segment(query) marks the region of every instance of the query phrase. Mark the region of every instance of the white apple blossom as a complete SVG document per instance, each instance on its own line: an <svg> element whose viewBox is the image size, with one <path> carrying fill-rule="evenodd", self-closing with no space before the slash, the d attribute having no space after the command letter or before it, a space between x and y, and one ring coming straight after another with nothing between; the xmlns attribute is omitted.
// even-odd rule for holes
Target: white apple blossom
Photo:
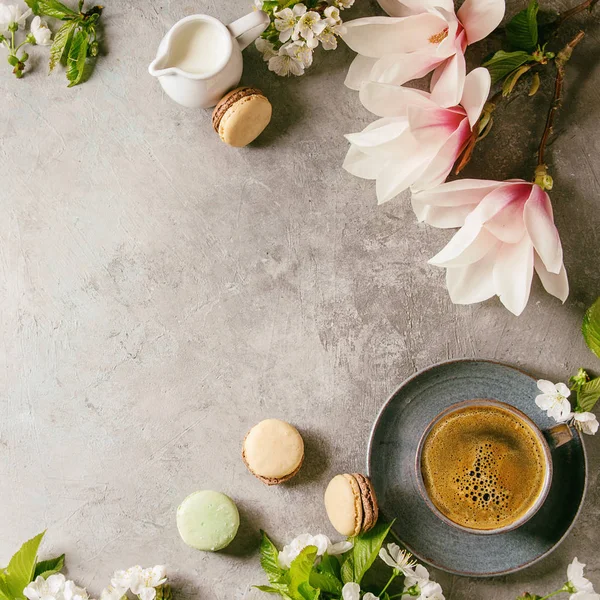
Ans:
<svg viewBox="0 0 600 600"><path fill-rule="evenodd" d="M52 34L46 23L38 16L35 16L31 24L31 32L35 38L36 44L44 46L50 45L52 43L51 38Z"/></svg>
<svg viewBox="0 0 600 600"><path fill-rule="evenodd" d="M101 592L100 600L121 600L126 594L128 590L125 588L117 587L110 585Z"/></svg>
<svg viewBox="0 0 600 600"><path fill-rule="evenodd" d="M318 46L318 40L317 36L322 33L327 24L321 17L319 13L315 11L308 11L303 14L298 21L294 30L293 39L296 40L303 38L309 48L314 48Z"/></svg>
<svg viewBox="0 0 600 600"><path fill-rule="evenodd" d="M59 573L51 574L46 580L40 575L23 590L23 595L30 600L90 600L87 592L84 588L78 587L72 580L67 580L63 574Z"/></svg>
<svg viewBox="0 0 600 600"><path fill-rule="evenodd" d="M583 575L585 564L580 563L576 556L567 569L568 582L565 586L571 594L570 596L570 600L600 600L600 594L595 593L592 583Z"/></svg>
<svg viewBox="0 0 600 600"><path fill-rule="evenodd" d="M342 600L360 600L360 588L359 584L351 582L347 582L342 589ZM373 594L368 592L363 595L363 600L380 600Z"/></svg>
<svg viewBox="0 0 600 600"><path fill-rule="evenodd" d="M326 553L331 556L342 554L353 547L352 541L344 541L333 544L329 538L322 534L313 535L306 533L298 536L282 549L279 554L279 562L282 568L289 568L293 560L299 555L302 550L308 546L315 546L317 549L317 556L321 556Z"/></svg>
<svg viewBox="0 0 600 600"><path fill-rule="evenodd" d="M294 5L293 9L287 8L274 13L275 18L274 23L275 28L279 31L279 39L282 43L288 41L294 33L298 22L298 18L302 16L306 13L306 6L301 3Z"/></svg>
<svg viewBox="0 0 600 600"><path fill-rule="evenodd" d="M599 423L594 413L588 412L573 412L574 425L584 433L590 435L595 435L599 428Z"/></svg>
<svg viewBox="0 0 600 600"><path fill-rule="evenodd" d="M24 12L21 11L21 7L18 5L12 5L0 4L0 33L4 33L9 29L10 25L15 24L20 29L24 28L27 19L32 13L31 9L28 9Z"/></svg>
<svg viewBox="0 0 600 600"><path fill-rule="evenodd" d="M535 398L535 402L539 407L547 412L547 416L552 418L559 422L564 422L573 416L571 410L571 405L568 399L571 393L568 387L563 383L554 384L546 380L539 380L536 385L542 393Z"/></svg>
<svg viewBox="0 0 600 600"><path fill-rule="evenodd" d="M342 9L348 9L352 7L355 1L356 0L334 0L334 5Z"/></svg>
<svg viewBox="0 0 600 600"><path fill-rule="evenodd" d="M255 45L257 49L262 55L264 61L268 62L272 57L277 56L277 51L274 46L274 44L267 40L259 37L255 40Z"/></svg>
<svg viewBox="0 0 600 600"><path fill-rule="evenodd" d="M337 25L341 20L339 7L338 9L336 6L328 6L324 11L324 19L328 25Z"/></svg>
<svg viewBox="0 0 600 600"><path fill-rule="evenodd" d="M312 65L313 57L313 50L307 46L305 42L301 41L287 43L286 52L302 62L304 68L308 68Z"/></svg>
<svg viewBox="0 0 600 600"><path fill-rule="evenodd" d="M411 588L416 587L418 594L415 600L445 600L440 584L430 580L429 571L421 565L416 565L412 573L407 574L404 582L405 592ZM414 595L406 594L402 596L402 600L407 600L415 597Z"/></svg>
<svg viewBox="0 0 600 600"><path fill-rule="evenodd" d="M302 59L298 57L296 48L291 43L285 45L280 48L276 56L271 57L268 62L268 69L281 76L288 76L292 75L299 76L304 74L305 65Z"/></svg>
<svg viewBox="0 0 600 600"><path fill-rule="evenodd" d="M410 575L414 575L414 568L418 563L413 559L412 554L407 551L403 550L395 543L391 543L387 545L387 549L383 548L380 549L379 556L387 565L401 572L406 576Z"/></svg>

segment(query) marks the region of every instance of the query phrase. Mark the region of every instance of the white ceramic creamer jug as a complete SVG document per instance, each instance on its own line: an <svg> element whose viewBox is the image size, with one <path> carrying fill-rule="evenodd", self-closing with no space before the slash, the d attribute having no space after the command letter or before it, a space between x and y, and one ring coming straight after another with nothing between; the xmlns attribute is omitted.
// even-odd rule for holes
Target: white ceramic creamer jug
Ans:
<svg viewBox="0 0 600 600"><path fill-rule="evenodd" d="M157 78L165 91L173 100L184 106L192 108L206 108L214 106L228 90L236 86L241 78L243 68L242 51L264 31L270 23L269 17L264 11L255 11L226 26L215 18L207 15L194 15L186 17L175 24L160 43L156 57L149 67L149 73Z"/></svg>

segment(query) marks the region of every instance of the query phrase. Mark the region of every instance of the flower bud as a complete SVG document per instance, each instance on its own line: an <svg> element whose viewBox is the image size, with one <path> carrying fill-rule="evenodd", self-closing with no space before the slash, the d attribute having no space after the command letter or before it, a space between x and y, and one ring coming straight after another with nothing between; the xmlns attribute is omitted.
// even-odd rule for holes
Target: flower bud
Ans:
<svg viewBox="0 0 600 600"><path fill-rule="evenodd" d="M10 32L14 32L18 31L19 26L18 23L14 22L13 22L9 24L8 29Z"/></svg>
<svg viewBox="0 0 600 600"><path fill-rule="evenodd" d="M36 45L36 39L33 33L29 33L26 38L26 42L32 45Z"/></svg>
<svg viewBox="0 0 600 600"><path fill-rule="evenodd" d="M98 55L99 49L99 45L97 41L94 41L90 46L90 50L89 52L90 56L95 57Z"/></svg>
<svg viewBox="0 0 600 600"><path fill-rule="evenodd" d="M28 60L29 56L26 52L23 52L23 53L19 59L19 60L21 63L25 63Z"/></svg>
<svg viewBox="0 0 600 600"><path fill-rule="evenodd" d="M19 63L19 61L17 57L13 55L9 55L7 58L8 62L11 66L16 67Z"/></svg>

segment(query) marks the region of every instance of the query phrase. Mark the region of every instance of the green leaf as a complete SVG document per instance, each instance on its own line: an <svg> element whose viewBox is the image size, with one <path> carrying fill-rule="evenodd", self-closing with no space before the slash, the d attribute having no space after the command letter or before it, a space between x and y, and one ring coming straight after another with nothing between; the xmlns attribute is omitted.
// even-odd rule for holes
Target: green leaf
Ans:
<svg viewBox="0 0 600 600"><path fill-rule="evenodd" d="M286 573L285 578L288 585L290 597L294 600L317 600L319 593L309 583L310 573L312 572L317 553L317 546L306 546L300 553L291 563L289 571Z"/></svg>
<svg viewBox="0 0 600 600"><path fill-rule="evenodd" d="M325 592L340 596L342 591L342 582L335 576L328 572L318 572L317 570L313 570L310 574L309 581L310 585L314 588L320 589L323 592Z"/></svg>
<svg viewBox="0 0 600 600"><path fill-rule="evenodd" d="M0 572L0 600L11 600L10 594L5 578L5 571L3 568Z"/></svg>
<svg viewBox="0 0 600 600"><path fill-rule="evenodd" d="M271 583L279 582L286 571L280 567L278 558L279 552L273 543L265 532L261 529L260 556L260 563L268 578Z"/></svg>
<svg viewBox="0 0 600 600"><path fill-rule="evenodd" d="M80 82L83 76L84 72L88 46L88 37L85 31L79 30L74 35L69 52L67 63L67 78L70 82L68 87L72 87Z"/></svg>
<svg viewBox="0 0 600 600"><path fill-rule="evenodd" d="M587 345L594 354L600 359L600 296L590 308L586 311L582 326L583 335Z"/></svg>
<svg viewBox="0 0 600 600"><path fill-rule="evenodd" d="M36 577L41 576L45 579L51 575L60 572L64 566L65 554L63 554L55 558L41 561L36 564L33 579L38 578Z"/></svg>
<svg viewBox="0 0 600 600"><path fill-rule="evenodd" d="M492 83L496 83L510 73L522 65L529 61L534 61L533 57L528 53L523 51L507 52L500 50L495 53L492 58L482 64L489 70L492 79Z"/></svg>
<svg viewBox="0 0 600 600"><path fill-rule="evenodd" d="M24 588L32 581L34 575L38 548L45 533L45 531L24 543L11 559L5 570L4 577L8 590L12 598L17 599L24 598L23 593Z"/></svg>
<svg viewBox="0 0 600 600"><path fill-rule="evenodd" d="M39 15L40 14L39 9L39 1L37 0L24 0L26 4L32 11L35 15Z"/></svg>
<svg viewBox="0 0 600 600"><path fill-rule="evenodd" d="M353 580L360 584L363 577L375 560L388 534L393 522L388 524L378 522L370 531L358 535L354 540L354 545L352 553L353 559L353 571L354 575Z"/></svg>
<svg viewBox="0 0 600 600"><path fill-rule="evenodd" d="M346 559L341 566L341 578L343 583L354 582L354 566L353 555L349 554Z"/></svg>
<svg viewBox="0 0 600 600"><path fill-rule="evenodd" d="M79 16L77 12L68 7L57 0L35 0L37 3L38 14L63 20L66 19L70 19Z"/></svg>
<svg viewBox="0 0 600 600"><path fill-rule="evenodd" d="M326 553L322 557L321 562L317 566L318 572L323 573L327 573L335 577L339 580L341 579L341 566L339 561L336 556L331 556Z"/></svg>
<svg viewBox="0 0 600 600"><path fill-rule="evenodd" d="M506 77L502 86L502 96L507 97L511 94L516 84L522 75L531 69L531 65L523 65Z"/></svg>
<svg viewBox="0 0 600 600"><path fill-rule="evenodd" d="M519 50L532 51L538 45L538 29L537 16L539 8L538 0L530 0L528 7L515 15L507 25L506 30L507 39L512 47Z"/></svg>
<svg viewBox="0 0 600 600"><path fill-rule="evenodd" d="M68 52L68 42L78 24L74 19L63 24L56 33L50 50L49 71L52 71L61 60L64 54Z"/></svg>
<svg viewBox="0 0 600 600"><path fill-rule="evenodd" d="M272 594L278 594L287 599L291 598L288 593L288 589L287 585L283 584L271 584L273 585L265 586L261 585L257 586L252 586L261 591Z"/></svg>
<svg viewBox="0 0 600 600"><path fill-rule="evenodd" d="M600 398L600 376L584 384L579 390L577 397L577 406L578 412L590 412L594 407Z"/></svg>

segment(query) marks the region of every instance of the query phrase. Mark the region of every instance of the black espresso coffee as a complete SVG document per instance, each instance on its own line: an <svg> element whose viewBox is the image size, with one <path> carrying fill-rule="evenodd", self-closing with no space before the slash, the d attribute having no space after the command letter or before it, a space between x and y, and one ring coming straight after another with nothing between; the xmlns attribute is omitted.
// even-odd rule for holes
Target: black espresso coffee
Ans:
<svg viewBox="0 0 600 600"><path fill-rule="evenodd" d="M453 522L464 527L480 530L492 530L511 525L523 517L537 500L543 489L547 470L546 457L542 444L529 424L511 412L493 405L481 405L462 408L450 413L435 424L423 444L421 460L421 469L427 494L439 511Z"/></svg>

